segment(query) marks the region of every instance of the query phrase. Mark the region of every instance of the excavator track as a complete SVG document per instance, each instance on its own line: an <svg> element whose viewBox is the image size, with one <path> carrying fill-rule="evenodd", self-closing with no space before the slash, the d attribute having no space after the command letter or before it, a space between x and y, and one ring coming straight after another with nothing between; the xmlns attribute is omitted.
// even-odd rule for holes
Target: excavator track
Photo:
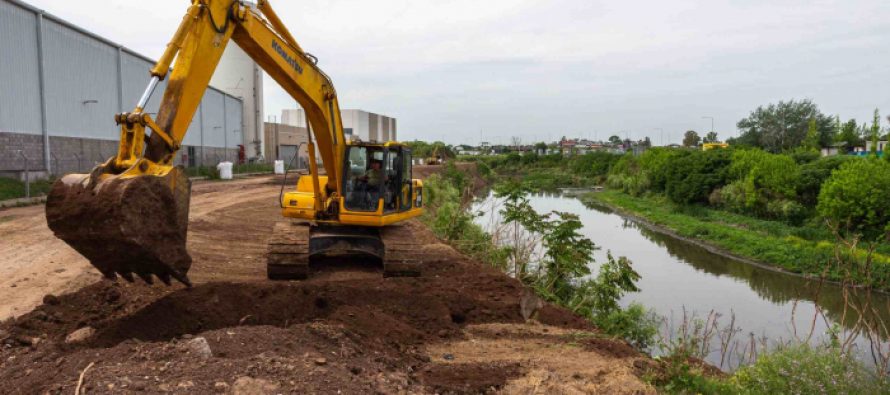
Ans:
<svg viewBox="0 0 890 395"><path fill-rule="evenodd" d="M300 280L308 278L310 274L310 266L333 260L346 261L363 265L378 266L382 263L384 277L413 277L420 276L423 258L418 252L423 246L419 244L411 242L414 238L406 228L396 225L381 229L338 226L320 226L298 221L282 221L275 224L269 243L267 263L267 277L273 280Z"/></svg>

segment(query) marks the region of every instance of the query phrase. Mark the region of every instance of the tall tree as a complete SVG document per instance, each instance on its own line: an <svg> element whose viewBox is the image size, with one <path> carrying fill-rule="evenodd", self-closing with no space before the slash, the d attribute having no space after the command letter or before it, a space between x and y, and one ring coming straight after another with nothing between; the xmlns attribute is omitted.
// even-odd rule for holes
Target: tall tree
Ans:
<svg viewBox="0 0 890 395"><path fill-rule="evenodd" d="M683 145L687 147L694 147L699 145L701 141L701 137L693 130L689 130L684 133Z"/></svg>
<svg viewBox="0 0 890 395"><path fill-rule="evenodd" d="M804 149L811 151L818 151L821 147L819 140L817 123L815 119L810 119L806 136L804 140L802 145Z"/></svg>
<svg viewBox="0 0 890 395"><path fill-rule="evenodd" d="M613 135L609 137L609 142L610 142L615 145L621 144L622 140L619 136L615 135Z"/></svg>
<svg viewBox="0 0 890 395"><path fill-rule="evenodd" d="M874 111L873 122L870 133L871 137L871 142L870 155L877 155L877 148L879 139L880 129L880 121L879 110L876 108Z"/></svg>
<svg viewBox="0 0 890 395"><path fill-rule="evenodd" d="M707 133L703 140L704 143L713 143L718 142L718 136L716 132L712 131L708 133Z"/></svg>
<svg viewBox="0 0 890 395"><path fill-rule="evenodd" d="M854 118L840 125L840 133L836 136L837 141L846 143L847 150L850 150L857 146L862 146L862 140L860 135L859 135L857 122Z"/></svg>
<svg viewBox="0 0 890 395"><path fill-rule="evenodd" d="M780 152L793 149L801 145L807 134L810 119L816 119L820 145L829 145L832 140L832 119L820 112L816 104L809 100L796 101L791 100L759 107L737 123L737 127L743 132L738 141L759 147L771 152Z"/></svg>

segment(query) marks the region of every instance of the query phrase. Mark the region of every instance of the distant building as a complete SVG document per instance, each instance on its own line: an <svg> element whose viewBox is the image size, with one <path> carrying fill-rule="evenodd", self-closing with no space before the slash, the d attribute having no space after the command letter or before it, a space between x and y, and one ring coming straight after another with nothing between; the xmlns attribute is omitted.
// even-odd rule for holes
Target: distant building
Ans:
<svg viewBox="0 0 890 395"><path fill-rule="evenodd" d="M835 143L828 147L821 147L820 152L822 157L833 156L846 153L846 142L839 142Z"/></svg>
<svg viewBox="0 0 890 395"><path fill-rule="evenodd" d="M347 139L352 138L356 138L362 141L374 141L378 142L397 141L397 123L395 118L390 117L362 110L351 109L341 110L344 133ZM303 109L286 109L282 111L282 123L293 126L302 127L306 128L305 114Z"/></svg>
<svg viewBox="0 0 890 395"><path fill-rule="evenodd" d="M886 152L886 148L889 146L888 141L878 141L877 144L877 152L879 156L881 156ZM871 152L872 148L872 144L873 145L871 141L866 141L865 153L867 154Z"/></svg>
<svg viewBox="0 0 890 395"><path fill-rule="evenodd" d="M264 125L264 141L266 142L264 155L267 161L282 160L296 168L302 168L304 164L308 164L308 154L306 146L308 142L308 133L306 128L277 123L266 122ZM295 156L298 151L300 152L299 156Z"/></svg>

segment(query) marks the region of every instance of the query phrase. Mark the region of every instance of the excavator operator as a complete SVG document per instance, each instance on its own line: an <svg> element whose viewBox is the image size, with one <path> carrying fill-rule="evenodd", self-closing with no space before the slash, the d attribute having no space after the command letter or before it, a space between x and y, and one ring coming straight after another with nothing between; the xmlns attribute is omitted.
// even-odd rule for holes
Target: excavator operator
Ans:
<svg viewBox="0 0 890 395"><path fill-rule="evenodd" d="M372 160L370 163L370 167L360 179L366 183L369 190L379 191L380 182L383 178L382 169L382 162L377 160Z"/></svg>

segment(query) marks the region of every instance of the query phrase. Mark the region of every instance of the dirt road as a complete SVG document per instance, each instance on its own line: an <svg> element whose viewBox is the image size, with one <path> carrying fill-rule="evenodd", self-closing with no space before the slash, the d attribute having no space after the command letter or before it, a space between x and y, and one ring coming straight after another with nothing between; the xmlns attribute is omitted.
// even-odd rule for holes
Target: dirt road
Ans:
<svg viewBox="0 0 890 395"><path fill-rule="evenodd" d="M637 377L647 360L624 343L599 336L585 321L564 310L546 304L538 313L537 320L526 324L519 312L520 284L497 271L469 259L439 241L416 220L403 225L423 246L423 275L418 278L383 278L377 269L361 267L319 272L304 282L271 282L265 279L264 252L273 224L280 220L275 179L266 177L235 181L198 183L193 188L188 247L194 261L190 274L195 287L132 284L99 280L91 266L48 232L40 206L0 211L0 294L4 317L17 316L0 325L0 382L6 383L3 392L34 393L72 393L83 374L83 387L90 393L134 392L215 393L486 393L648 393L654 390Z"/></svg>

